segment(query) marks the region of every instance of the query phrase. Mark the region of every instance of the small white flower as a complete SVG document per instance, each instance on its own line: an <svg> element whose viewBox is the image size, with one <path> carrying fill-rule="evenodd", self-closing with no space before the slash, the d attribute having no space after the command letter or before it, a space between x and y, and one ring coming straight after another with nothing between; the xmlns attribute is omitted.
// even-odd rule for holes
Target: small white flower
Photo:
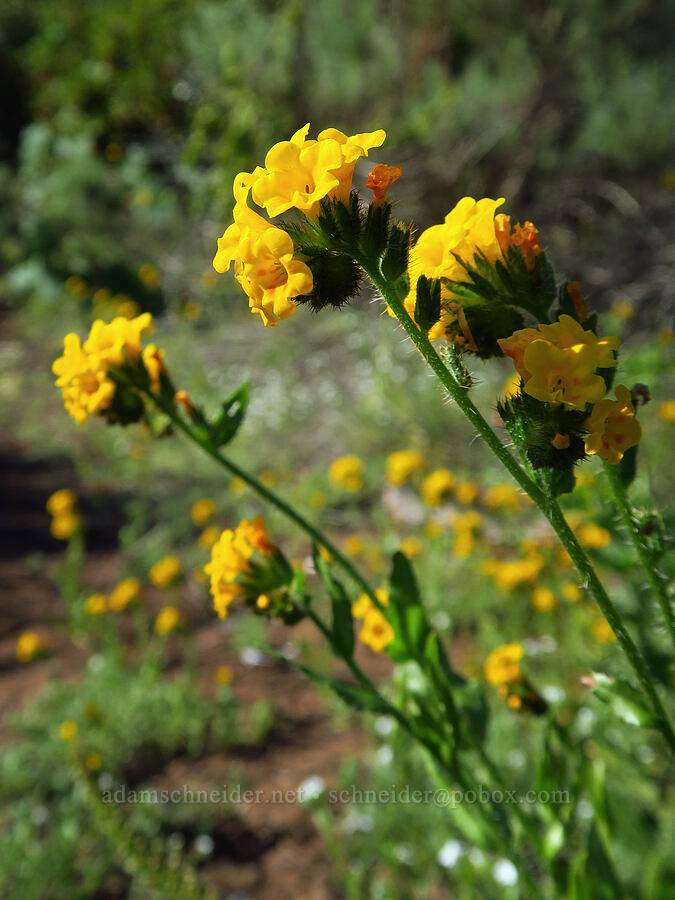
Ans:
<svg viewBox="0 0 675 900"><path fill-rule="evenodd" d="M509 886L515 885L518 881L518 872L514 864L509 860L504 858L499 860L494 864L492 872L494 880L500 885Z"/></svg>
<svg viewBox="0 0 675 900"><path fill-rule="evenodd" d="M203 857L210 856L214 849L214 842L211 836L207 834L201 834L195 839L194 846L195 850L198 855Z"/></svg>
<svg viewBox="0 0 675 900"><path fill-rule="evenodd" d="M319 798L325 789L325 782L321 776L315 775L307 778L301 783L297 790L297 799L299 803L304 803L310 800Z"/></svg>
<svg viewBox="0 0 675 900"><path fill-rule="evenodd" d="M266 654L257 648L253 647L245 647L240 651L239 656L242 664L248 667L261 667L267 665L267 659Z"/></svg>
<svg viewBox="0 0 675 900"><path fill-rule="evenodd" d="M440 849L437 854L437 862L444 868L450 869L455 866L463 852L461 844L455 840L448 840Z"/></svg>
<svg viewBox="0 0 675 900"><path fill-rule="evenodd" d="M357 832L369 832L373 830L375 823L373 818L366 814L354 811L350 811L341 821L340 827L343 832L349 834Z"/></svg>
<svg viewBox="0 0 675 900"><path fill-rule="evenodd" d="M393 761L393 753L390 747L386 745L379 747L375 754L376 763L381 766L387 766Z"/></svg>
<svg viewBox="0 0 675 900"><path fill-rule="evenodd" d="M385 737L392 733L394 726L394 719L388 716L380 716L375 720L374 729L377 735L381 737Z"/></svg>

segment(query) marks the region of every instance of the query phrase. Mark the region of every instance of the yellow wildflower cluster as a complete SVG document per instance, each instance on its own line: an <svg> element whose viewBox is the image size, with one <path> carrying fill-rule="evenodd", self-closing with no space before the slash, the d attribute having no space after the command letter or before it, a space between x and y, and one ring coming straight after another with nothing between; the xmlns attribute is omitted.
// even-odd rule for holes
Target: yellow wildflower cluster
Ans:
<svg viewBox="0 0 675 900"><path fill-rule="evenodd" d="M497 648L489 654L484 665L484 671L485 677L489 684L496 687L521 680L520 661L524 654L523 646L515 641Z"/></svg>
<svg viewBox="0 0 675 900"><path fill-rule="evenodd" d="M211 552L211 562L205 566L205 573L210 576L210 585L216 611L221 618L225 618L233 600L245 593L245 588L239 577L251 571L251 561L254 554L271 555L275 549L269 540L262 517L258 516L255 520L240 522L236 529L228 529L222 532L220 538L214 545Z"/></svg>
<svg viewBox="0 0 675 900"><path fill-rule="evenodd" d="M49 646L45 640L36 632L32 630L25 630L19 636L17 642L15 651L17 660L24 663L30 662L34 659L44 655L48 652Z"/></svg>
<svg viewBox="0 0 675 900"><path fill-rule="evenodd" d="M366 594L361 594L357 600L352 606L352 614L354 618L363 620L363 625L359 633L359 640L377 653L381 653L394 638L394 630L381 611L377 608ZM382 606L387 607L389 603L387 591L383 588L379 588L374 592Z"/></svg>
<svg viewBox="0 0 675 900"><path fill-rule="evenodd" d="M72 741L76 736L78 732L78 727L76 722L72 719L67 719L62 722L59 727L59 737L66 742Z"/></svg>
<svg viewBox="0 0 675 900"><path fill-rule="evenodd" d="M216 509L214 501L208 498L203 498L194 502L191 507L191 517L196 526L203 526L214 516Z"/></svg>
<svg viewBox="0 0 675 900"><path fill-rule="evenodd" d="M428 475L424 480L421 487L421 491L424 502L430 507L434 508L440 506L443 501L455 485L456 479L453 473L447 469L437 469Z"/></svg>
<svg viewBox="0 0 675 900"><path fill-rule="evenodd" d="M349 454L335 459L331 464L329 468L329 478L332 484L336 486L352 492L358 492L363 486L363 464L359 457L353 454Z"/></svg>
<svg viewBox="0 0 675 900"><path fill-rule="evenodd" d="M86 340L82 343L78 335L70 332L64 339L64 354L53 363L53 371L57 376L56 385L62 389L65 408L80 426L85 423L90 414L101 414L111 406L116 390L115 382L110 378L110 371L129 363L137 363L141 358L141 333L150 326L152 318L149 312L132 319L119 316L108 324L99 319L94 322ZM162 354L153 345L149 345L142 354L142 361L147 369L153 386L157 386L162 368Z"/></svg>
<svg viewBox="0 0 675 900"><path fill-rule="evenodd" d="M123 611L140 596L140 581L134 577L125 579L116 586L110 594L109 603L109 608L114 611L119 612Z"/></svg>
<svg viewBox="0 0 675 900"><path fill-rule="evenodd" d="M466 558L470 556L473 551L475 538L474 532L482 525L482 518L479 513L474 510L469 510L457 515L454 519L452 523L455 535L454 547L453 548L455 555L461 558Z"/></svg>
<svg viewBox="0 0 675 900"><path fill-rule="evenodd" d="M59 489L47 499L46 508L52 517L50 528L51 535L59 540L68 540L81 526L81 519L76 507L77 501L74 492L69 489Z"/></svg>
<svg viewBox="0 0 675 900"><path fill-rule="evenodd" d="M329 196L345 201L349 195L356 160L384 142L384 131L348 136L335 129L325 129L316 140L306 138L310 127L308 123L287 140L275 144L267 154L264 167L256 167L252 173L241 172L235 179L233 222L218 241L218 248L213 264L217 272L226 272L233 263L235 277L249 298L250 311L259 315L266 326L277 325L279 319L288 318L296 309L294 298L310 294L314 287L312 272L306 264L295 257L293 241L283 229L275 226L249 206L249 197L273 219L293 208L313 217L318 215L321 200Z"/></svg>
<svg viewBox="0 0 675 900"><path fill-rule="evenodd" d="M586 452L591 455L598 455L609 464L615 464L619 462L627 449L636 445L640 442L642 432L640 424L635 418L635 411L628 388L620 384L615 389L616 401L606 398L596 403L585 423L586 428L590 432L585 441Z"/></svg>
<svg viewBox="0 0 675 900"><path fill-rule="evenodd" d="M104 614L108 609L108 599L103 593L97 592L88 597L85 603L85 609L88 614L92 616L99 616Z"/></svg>
<svg viewBox="0 0 675 900"><path fill-rule="evenodd" d="M386 477L388 482L392 485L397 486L401 486L407 482L413 474L425 467L427 463L423 454L414 450L401 450L391 453L386 460Z"/></svg>
<svg viewBox="0 0 675 900"><path fill-rule="evenodd" d="M481 567L484 574L491 576L499 588L505 592L509 592L524 584L534 583L545 564L544 558L536 552L530 552L524 558L517 560L504 561L492 558L484 560Z"/></svg>
<svg viewBox="0 0 675 900"><path fill-rule="evenodd" d="M504 254L511 248L519 248L522 252L525 263L530 270L534 267L536 258L541 251L538 231L531 221L526 221L522 226L518 224L511 226L510 216L503 214L498 214L495 218L495 230L499 244Z"/></svg>
<svg viewBox="0 0 675 900"><path fill-rule="evenodd" d="M563 403L583 410L589 402L596 402L605 394L606 386L603 378L595 374L595 370L616 366L614 351L619 350L620 340L615 337L598 338L592 330L586 330L571 316L561 315L556 323L549 325L541 324L536 328L521 329L509 337L498 341L503 352L513 360L516 369L523 380L525 392L536 399L556 405Z"/></svg>
<svg viewBox="0 0 675 900"><path fill-rule="evenodd" d="M149 572L149 577L152 583L157 587L162 589L179 579L182 575L182 569L180 561L174 556L169 555L163 558L153 565Z"/></svg>
<svg viewBox="0 0 675 900"><path fill-rule="evenodd" d="M513 485L507 484L498 484L492 486L486 490L483 499L484 504L490 509L498 509L500 508L515 512L520 508L522 498L520 493Z"/></svg>

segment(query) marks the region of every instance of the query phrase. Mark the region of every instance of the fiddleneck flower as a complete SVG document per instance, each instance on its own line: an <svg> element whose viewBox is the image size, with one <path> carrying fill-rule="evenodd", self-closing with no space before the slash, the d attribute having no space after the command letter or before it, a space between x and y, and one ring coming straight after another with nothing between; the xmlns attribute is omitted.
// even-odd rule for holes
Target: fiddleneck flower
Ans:
<svg viewBox="0 0 675 900"><path fill-rule="evenodd" d="M628 388L622 385L615 387L616 401L606 398L595 404L584 425L590 432L585 442L586 452L591 455L597 455L612 465L617 464L627 450L641 442L642 428L635 417L635 411Z"/></svg>

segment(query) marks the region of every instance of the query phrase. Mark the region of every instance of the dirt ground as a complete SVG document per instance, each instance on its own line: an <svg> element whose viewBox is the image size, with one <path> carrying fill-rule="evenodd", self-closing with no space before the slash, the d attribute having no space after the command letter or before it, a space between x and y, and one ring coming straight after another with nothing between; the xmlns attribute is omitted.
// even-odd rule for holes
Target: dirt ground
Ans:
<svg viewBox="0 0 675 900"><path fill-rule="evenodd" d="M338 729L316 690L296 671L268 657L263 665L246 665L228 643L228 627L193 602L187 593L182 604L194 636L201 688L207 696L215 690L215 670L224 663L233 668L233 692L242 705L265 699L273 705L274 724L265 746L236 746L195 759L180 756L141 774L144 785L169 790L185 785L194 790L223 788L229 771L236 771L242 786L264 798L279 797L278 792L293 792L310 776L321 776L329 787L334 785L339 764L345 757L358 755L368 747L369 739L353 722L349 730ZM54 486L61 485L68 460L27 462L16 447L0 450L0 489L7 500L0 518L0 588L4 601L0 609L0 717L27 704L51 679L77 678L88 652L71 639L64 628L65 611L49 574L63 548L50 538L44 503ZM213 856L200 869L200 881L225 895L260 900L324 900L338 896L331 884L330 867L322 839L314 827L308 810L297 802L240 802L215 824ZM83 572L83 582L114 581L120 560L115 545L114 527L97 532ZM48 659L27 665L16 662L15 641L24 628L34 628L47 636L53 652ZM292 630L272 625L271 639L278 647L288 640L314 640L312 628L301 625ZM375 680L387 674L389 664L362 649L364 666ZM12 740L11 729L0 721L0 742ZM126 888L110 886L105 897L123 897ZM176 658L169 643L167 665L169 673Z"/></svg>

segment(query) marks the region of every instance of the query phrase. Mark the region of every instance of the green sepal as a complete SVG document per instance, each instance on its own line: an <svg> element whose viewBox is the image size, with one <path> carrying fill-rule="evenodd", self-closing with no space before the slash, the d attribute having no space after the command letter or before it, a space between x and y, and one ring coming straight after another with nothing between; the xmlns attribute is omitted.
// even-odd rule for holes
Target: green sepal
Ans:
<svg viewBox="0 0 675 900"><path fill-rule="evenodd" d="M416 299L414 317L417 324L421 331L426 333L439 321L441 313L441 283L439 279L429 279L422 274L417 281L416 290Z"/></svg>
<svg viewBox="0 0 675 900"><path fill-rule="evenodd" d="M637 475L637 462L638 446L636 445L626 450L621 460L616 465L617 474L625 489L629 487Z"/></svg>
<svg viewBox="0 0 675 900"><path fill-rule="evenodd" d="M390 228L386 249L381 264L381 270L384 277L390 282L395 282L407 272L409 254L412 237L412 226L396 223Z"/></svg>
<svg viewBox="0 0 675 900"><path fill-rule="evenodd" d="M220 412L214 421L209 424L210 439L214 447L219 448L229 443L234 437L242 424L248 403L250 383L247 381L234 391L223 401Z"/></svg>
<svg viewBox="0 0 675 900"><path fill-rule="evenodd" d="M294 298L296 303L309 305L313 311L317 312L328 306L339 308L345 305L351 299L359 294L362 277L362 271L354 259L349 255L322 248L308 249L304 251L305 260L312 273L313 279L313 290L310 294Z"/></svg>
<svg viewBox="0 0 675 900"><path fill-rule="evenodd" d="M367 259L375 259L380 258L387 248L389 236L389 224L391 216L392 206L389 202L378 205L371 204L368 208L363 226L363 232L360 238L360 247Z"/></svg>

